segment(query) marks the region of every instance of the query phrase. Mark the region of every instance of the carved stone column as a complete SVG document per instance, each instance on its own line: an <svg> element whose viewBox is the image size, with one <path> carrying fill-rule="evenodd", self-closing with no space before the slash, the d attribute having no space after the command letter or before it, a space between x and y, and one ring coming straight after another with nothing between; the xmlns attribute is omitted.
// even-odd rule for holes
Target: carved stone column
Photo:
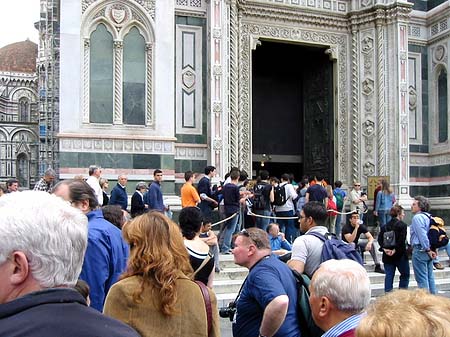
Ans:
<svg viewBox="0 0 450 337"><path fill-rule="evenodd" d="M230 0L229 9L229 72L230 76L229 107L229 132L228 130L230 148L229 149L229 158L231 166L239 166L239 130L238 126L240 117L239 112L239 76L238 78L239 71L238 69L239 65L238 60L239 40L238 42L239 35L238 10L236 0Z"/></svg>
<svg viewBox="0 0 450 337"><path fill-rule="evenodd" d="M146 49L145 47L146 55L146 101L145 122L146 126L154 126L153 99L153 43L146 43Z"/></svg>
<svg viewBox="0 0 450 337"><path fill-rule="evenodd" d="M228 137L225 133L226 125L228 125L227 104L227 93L226 89L227 77L226 64L225 66L226 45L224 37L226 34L226 23L228 20L227 9L224 2L219 0L212 0L210 3L210 21L211 25L210 44L210 66L212 73L210 85L211 91L210 100L211 114L210 118L212 146L211 149L211 162L216 167L219 174L223 176L228 169L228 162L225 158L226 151L225 147Z"/></svg>
<svg viewBox="0 0 450 337"><path fill-rule="evenodd" d="M90 98L89 94L90 62L90 39L85 37L84 41L83 64L83 82L82 80L83 85L82 104L82 110L83 108L82 117L82 123L89 123L89 102Z"/></svg>
<svg viewBox="0 0 450 337"><path fill-rule="evenodd" d="M355 24L351 29L352 38L351 45L351 103L352 106L351 111L351 160L350 158L351 166L351 180L356 181L360 180L359 176L360 154L359 119L360 112L359 111L360 107L359 96L359 63L358 59L359 51L359 42L358 44L359 33Z"/></svg>
<svg viewBox="0 0 450 337"><path fill-rule="evenodd" d="M123 41L114 41L114 98L113 107L114 111L113 116L113 124L123 124L123 106L122 108L123 100L122 70L123 66Z"/></svg>

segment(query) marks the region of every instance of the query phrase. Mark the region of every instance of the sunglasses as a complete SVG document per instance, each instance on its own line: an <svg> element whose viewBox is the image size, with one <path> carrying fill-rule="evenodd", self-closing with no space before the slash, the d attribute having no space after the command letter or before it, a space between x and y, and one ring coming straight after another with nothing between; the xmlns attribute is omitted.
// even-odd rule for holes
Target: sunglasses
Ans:
<svg viewBox="0 0 450 337"><path fill-rule="evenodd" d="M356 184L353 186L357 187L362 186L360 184Z"/></svg>

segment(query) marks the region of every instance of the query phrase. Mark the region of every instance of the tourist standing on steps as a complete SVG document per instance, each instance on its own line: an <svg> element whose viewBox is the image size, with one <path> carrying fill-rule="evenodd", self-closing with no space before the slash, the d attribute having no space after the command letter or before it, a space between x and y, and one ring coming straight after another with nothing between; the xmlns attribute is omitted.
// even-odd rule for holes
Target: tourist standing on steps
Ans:
<svg viewBox="0 0 450 337"><path fill-rule="evenodd" d="M386 275L384 288L386 292L392 291L394 278L396 268L400 273L399 289L407 289L409 284L410 272L409 262L406 250L407 224L403 222L404 217L405 215L403 207L399 205L394 205L390 211L391 220L386 225L382 227L378 236L378 242L380 246L380 249L383 253L382 259ZM384 241L384 233L392 230L395 234L395 239L396 243L395 246L388 246Z"/></svg>
<svg viewBox="0 0 450 337"><path fill-rule="evenodd" d="M432 251L428 237L428 231L430 224L430 213L429 215L430 205L428 199L422 196L415 196L411 208L411 210L414 215L410 226L411 236L411 244L413 248L412 263L415 279L419 288L427 289L432 294L436 294L437 290L436 289L433 271L433 260L436 256L436 252Z"/></svg>

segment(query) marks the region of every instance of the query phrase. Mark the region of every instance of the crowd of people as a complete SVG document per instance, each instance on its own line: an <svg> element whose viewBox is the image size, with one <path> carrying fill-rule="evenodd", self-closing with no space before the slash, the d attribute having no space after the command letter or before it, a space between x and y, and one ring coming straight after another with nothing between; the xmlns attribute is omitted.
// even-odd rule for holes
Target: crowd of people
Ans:
<svg viewBox="0 0 450 337"><path fill-rule="evenodd" d="M182 207L176 224L171 218L162 193L163 172L155 169L152 183L138 182L128 205L127 175L120 175L109 196L108 180L101 177L101 168L93 165L88 168L89 178L77 177L55 183L56 172L49 168L32 191L18 192L19 182L13 178L6 183L6 195L0 198L0 293L0 336L220 336L219 312L213 286L214 274L220 272L219 253L232 254L235 263L250 270L236 298L222 314L233 321L234 337L258 336L297 337L303 329L298 314L298 289L293 270L311 279L309 303L312 319L325 336L433 336L436 331L447 337L449 320L433 313L438 310L433 270L438 249L450 250L441 218L431 216L429 200L421 196L415 197L411 207L413 215L409 245L404 209L396 203L395 196L386 180L381 180L374 196L374 215L378 216L380 230L377 239L364 222L367 196L356 181L348 194L337 180L333 188L321 176L305 177L297 184L287 172L279 179L262 170L256 181L250 181L245 171L233 167L220 185L211 185L217 170L212 166L206 167L203 176L195 187L196 175L191 171L184 173L185 183L180 190ZM389 294L369 305L371 296L369 275L361 264L347 259L322 261L323 242L314 233L325 235L331 232L363 254L366 250L372 255L376 272L385 273L385 292ZM397 307L410 306L411 315L435 328L413 323L408 335L400 323L384 330L378 319L390 325ZM408 255L409 246L412 250L412 264L419 291L401 291L408 289L410 275ZM217 235L210 227L218 207L220 229ZM399 291L392 292L396 268L400 273ZM439 298L440 307L450 308L450 299ZM436 229L436 234L429 235L430 222Z"/></svg>

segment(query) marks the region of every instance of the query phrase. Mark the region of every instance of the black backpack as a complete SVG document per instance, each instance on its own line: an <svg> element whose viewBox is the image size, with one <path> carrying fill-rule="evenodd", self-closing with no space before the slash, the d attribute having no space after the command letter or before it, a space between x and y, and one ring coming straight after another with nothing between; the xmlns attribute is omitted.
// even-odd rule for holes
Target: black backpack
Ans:
<svg viewBox="0 0 450 337"><path fill-rule="evenodd" d="M397 242L395 232L395 225L398 221L393 225L392 226L386 225L386 230L383 234L383 247L381 248L391 249L395 248L397 244Z"/></svg>
<svg viewBox="0 0 450 337"><path fill-rule="evenodd" d="M264 195L267 184L265 183L259 183L254 187L253 198L253 207L252 205L253 210L265 210L267 205L267 201L265 196Z"/></svg>
<svg viewBox="0 0 450 337"><path fill-rule="evenodd" d="M287 200L285 187L286 185L287 184L282 185L278 184L278 185L274 187L274 200L272 204L276 206L281 206L285 204Z"/></svg>
<svg viewBox="0 0 450 337"><path fill-rule="evenodd" d="M316 325L312 317L311 309L309 301L310 294L309 287L310 281L309 277L294 270L292 272L296 281L297 295L297 314L299 321L301 332L301 337L318 337L322 336L324 332Z"/></svg>

